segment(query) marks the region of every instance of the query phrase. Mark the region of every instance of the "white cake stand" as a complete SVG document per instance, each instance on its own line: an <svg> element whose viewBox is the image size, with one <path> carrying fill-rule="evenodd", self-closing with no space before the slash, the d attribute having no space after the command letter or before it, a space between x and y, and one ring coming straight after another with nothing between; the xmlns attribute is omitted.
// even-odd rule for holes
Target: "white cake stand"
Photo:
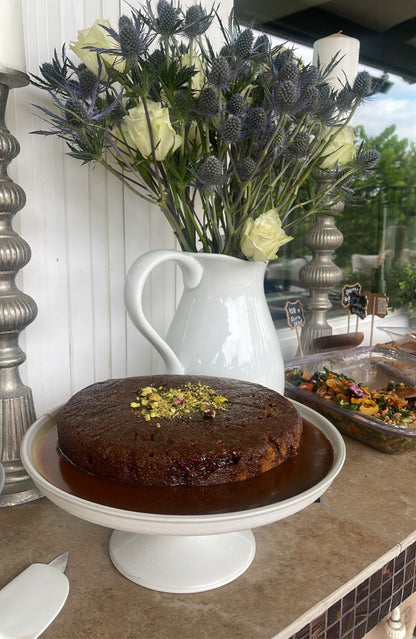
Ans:
<svg viewBox="0 0 416 639"><path fill-rule="evenodd" d="M310 488L290 498L268 505L235 512L201 515L170 515L136 512L103 505L78 497L61 489L46 479L39 470L36 455L36 448L50 428L55 427L55 418L59 408L39 418L28 430L22 441L21 454L23 465L35 484L47 498L64 510L82 519L114 529L110 539L109 552L113 564L125 577L142 586L163 592L190 593L213 589L233 581L249 567L255 556L255 541L252 529L283 519L303 509L318 499L328 488L342 468L345 458L345 445L341 435L328 420L306 406L293 401L302 416L325 434L333 449L333 463L326 476Z"/></svg>

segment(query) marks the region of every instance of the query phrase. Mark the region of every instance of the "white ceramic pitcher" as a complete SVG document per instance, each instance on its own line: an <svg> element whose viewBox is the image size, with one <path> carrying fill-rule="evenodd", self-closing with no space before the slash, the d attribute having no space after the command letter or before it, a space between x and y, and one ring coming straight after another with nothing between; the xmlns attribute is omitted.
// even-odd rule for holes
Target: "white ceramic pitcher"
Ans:
<svg viewBox="0 0 416 639"><path fill-rule="evenodd" d="M163 359L169 374L180 374L207 375L233 378L255 382L274 389L283 394L284 388L284 366L280 346L264 293L265 263L245 261L225 255L197 253L186 253L170 250L154 250L138 258L131 267L127 275L124 293L126 307L131 320L157 350ZM144 314L142 300L144 284L152 269L166 261L175 261L182 270L184 289L181 299L165 340L151 326Z"/></svg>

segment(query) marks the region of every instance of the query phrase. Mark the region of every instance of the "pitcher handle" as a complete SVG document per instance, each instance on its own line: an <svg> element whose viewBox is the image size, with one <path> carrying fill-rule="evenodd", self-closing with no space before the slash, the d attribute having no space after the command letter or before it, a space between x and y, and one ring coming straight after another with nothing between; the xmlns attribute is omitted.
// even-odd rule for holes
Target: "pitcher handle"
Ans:
<svg viewBox="0 0 416 639"><path fill-rule="evenodd" d="M142 301L145 282L153 269L157 266L168 261L176 262L181 269L185 288L195 288L201 280L204 268L191 255L172 250L165 250L161 249L151 251L139 257L132 265L127 274L124 289L124 300L128 314L133 323L158 351L166 366L168 374L184 374L184 366L172 349L151 325L144 314Z"/></svg>

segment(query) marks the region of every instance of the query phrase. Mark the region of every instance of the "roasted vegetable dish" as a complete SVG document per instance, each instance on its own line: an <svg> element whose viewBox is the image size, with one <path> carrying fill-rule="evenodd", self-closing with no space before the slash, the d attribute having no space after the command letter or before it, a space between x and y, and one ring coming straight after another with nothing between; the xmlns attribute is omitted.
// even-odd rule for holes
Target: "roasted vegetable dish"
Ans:
<svg viewBox="0 0 416 639"><path fill-rule="evenodd" d="M286 381L300 390L312 393L325 400L337 403L340 407L382 420L386 424L404 427L416 427L416 390L414 386L407 386L402 382L390 381L386 388L374 390L363 384L357 383L352 379L341 373L334 372L325 367L321 372L312 373L302 368L292 368L286 370Z"/></svg>
<svg viewBox="0 0 416 639"><path fill-rule="evenodd" d="M325 417L343 433L373 448L390 454L405 453L416 450L416 356L381 347L357 347L359 348L331 352L330 356L320 353L295 358L286 363L286 373L285 394L290 398L308 406Z"/></svg>

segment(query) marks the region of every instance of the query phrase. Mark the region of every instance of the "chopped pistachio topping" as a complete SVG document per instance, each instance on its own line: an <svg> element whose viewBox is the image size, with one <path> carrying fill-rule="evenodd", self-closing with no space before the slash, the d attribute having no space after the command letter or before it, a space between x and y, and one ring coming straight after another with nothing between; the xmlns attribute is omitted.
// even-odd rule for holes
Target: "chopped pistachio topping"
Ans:
<svg viewBox="0 0 416 639"><path fill-rule="evenodd" d="M226 405L227 399L219 394L212 388L199 382L194 384L188 382L183 388L177 388L165 389L162 387L157 388L148 386L138 390L135 401L130 402L130 406L133 412L137 415L144 416L145 421L149 421L153 418L171 418L179 416L186 416L197 413L203 413L204 417L211 419L215 417L217 410L226 410ZM156 426L160 427L159 422Z"/></svg>

